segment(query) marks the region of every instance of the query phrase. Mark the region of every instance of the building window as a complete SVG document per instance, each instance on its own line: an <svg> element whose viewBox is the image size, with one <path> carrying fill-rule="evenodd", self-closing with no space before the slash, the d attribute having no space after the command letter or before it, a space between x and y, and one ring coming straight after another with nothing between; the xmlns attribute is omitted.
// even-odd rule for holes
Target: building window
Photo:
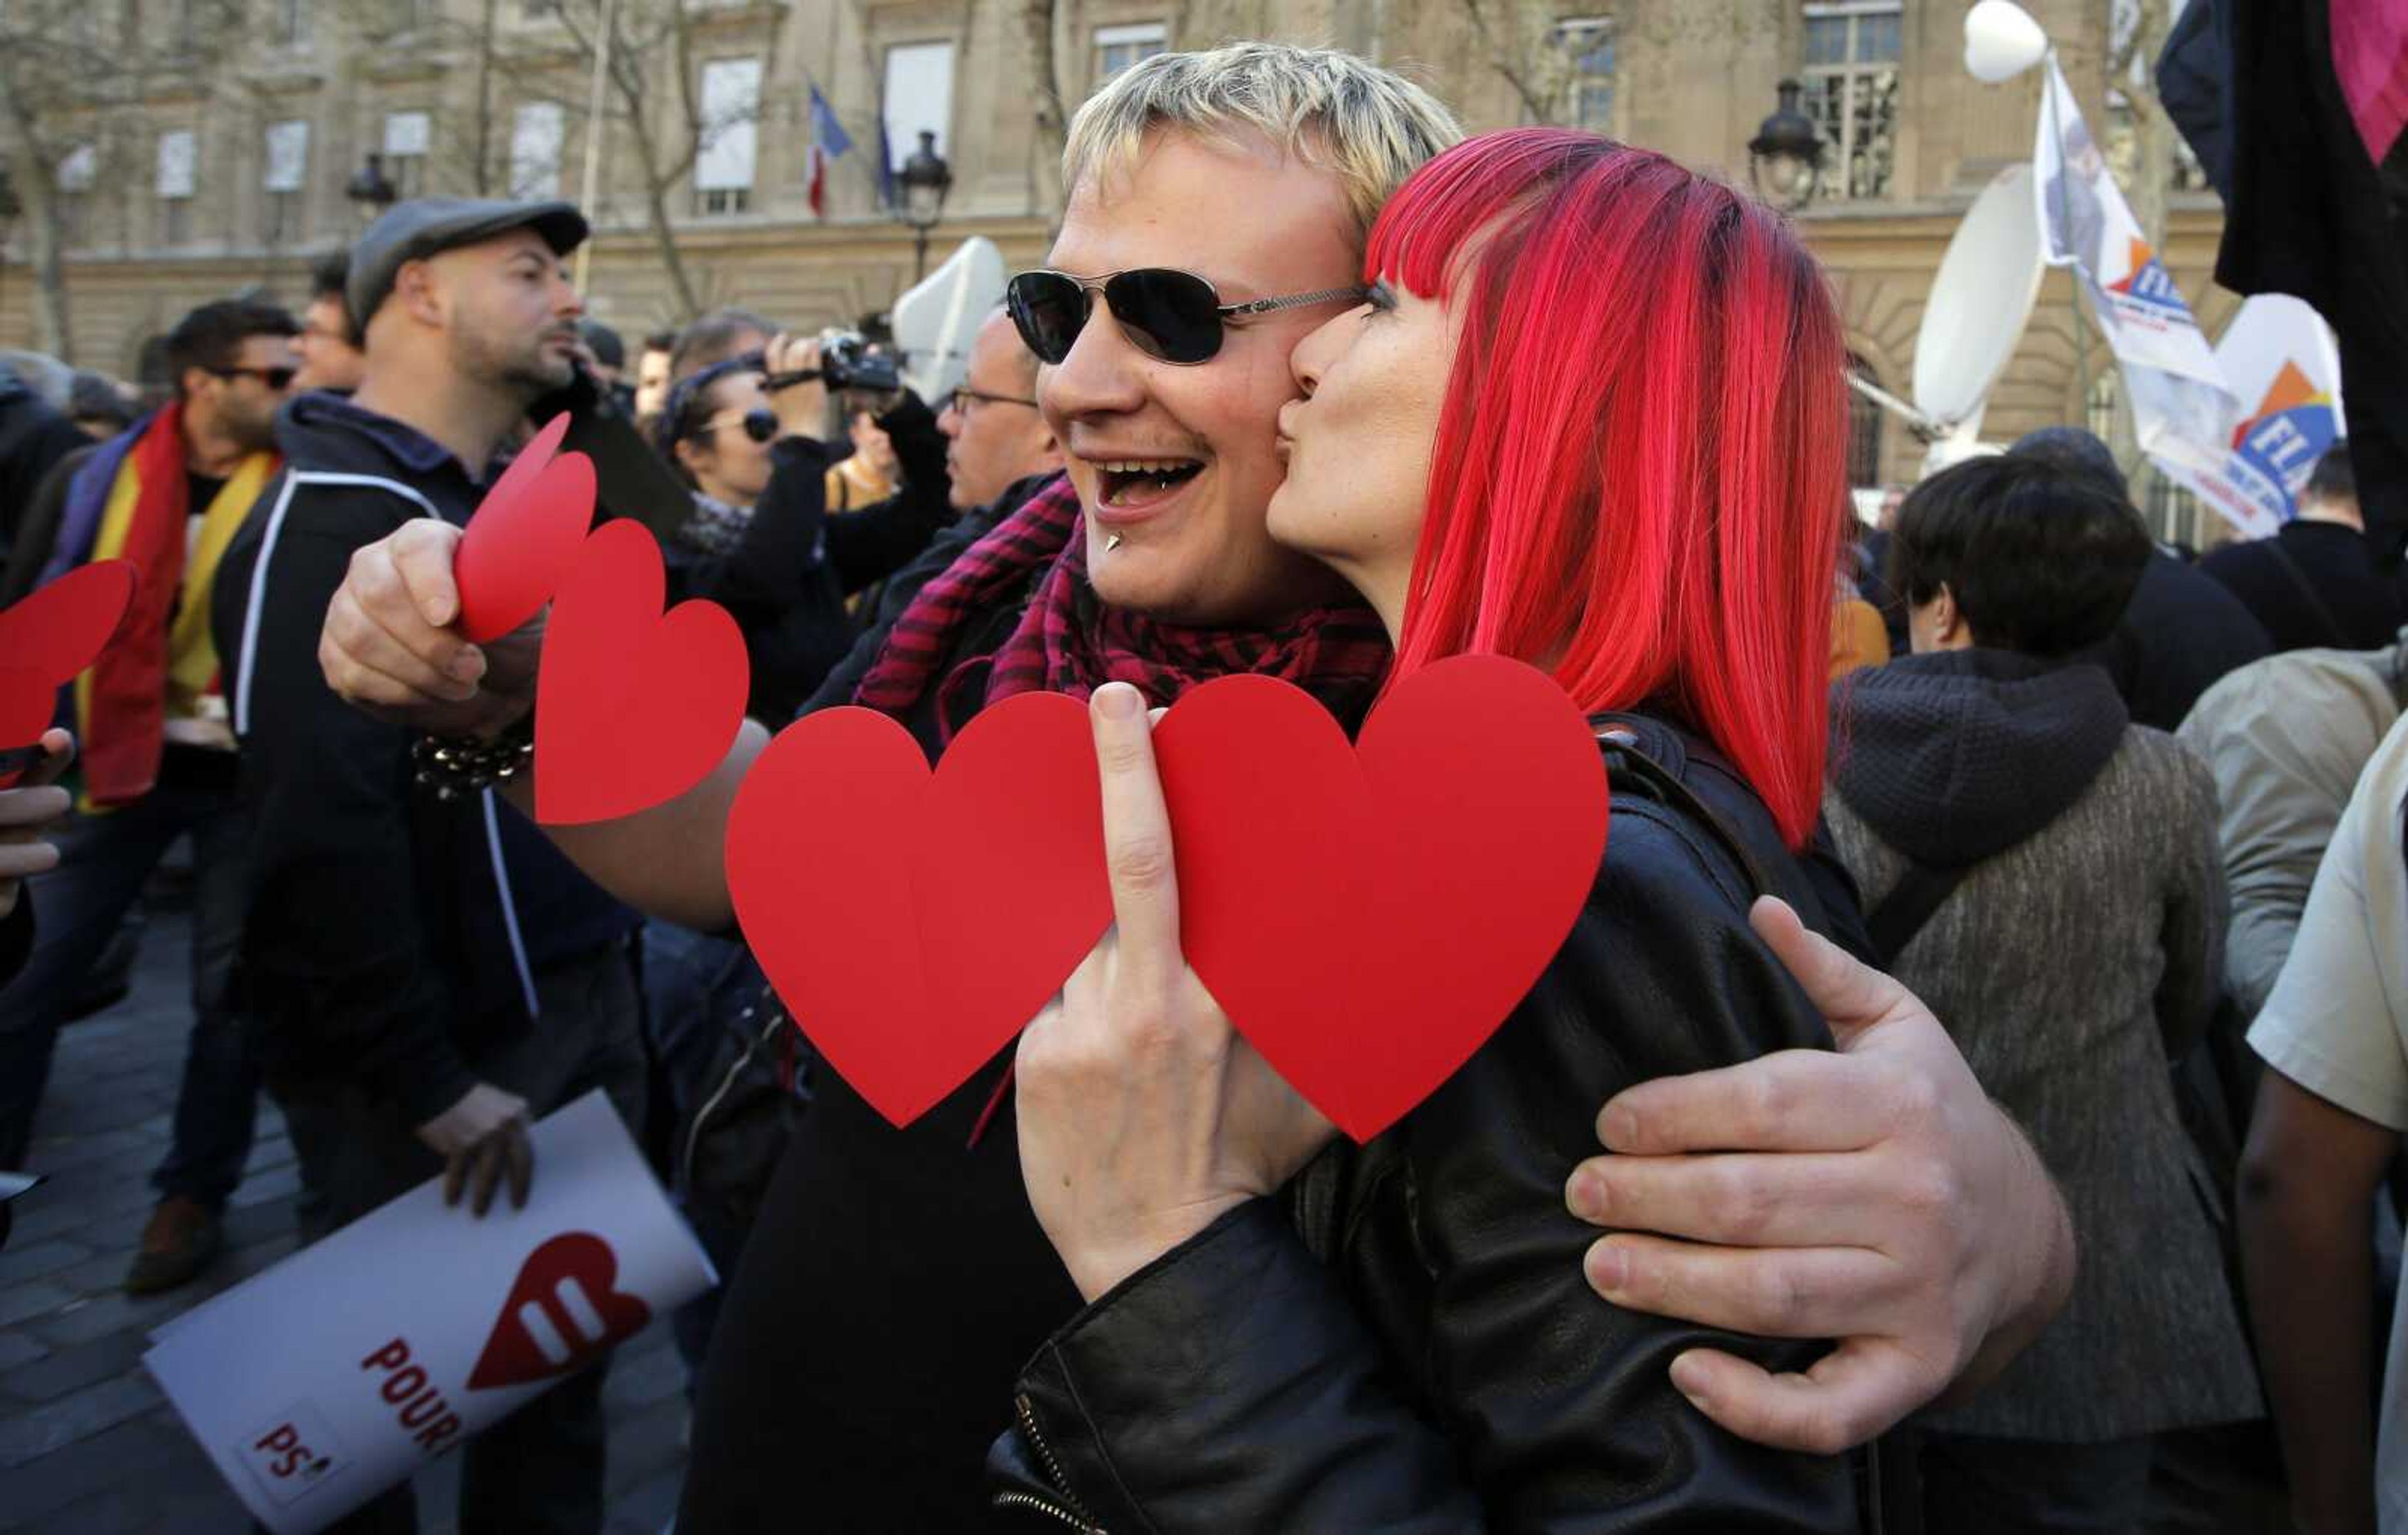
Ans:
<svg viewBox="0 0 2408 1535"><path fill-rule="evenodd" d="M162 134L158 138L155 192L159 204L159 243L173 249L191 242L191 210L196 188L196 135L191 130L176 130Z"/></svg>
<svg viewBox="0 0 2408 1535"><path fill-rule="evenodd" d="M1850 487L1859 489L1879 488L1882 484L1882 453L1885 414L1880 404L1853 387L1848 392L1847 472ZM1880 379L1875 369L1860 356L1851 353L1848 358L1849 374L1879 388Z"/></svg>
<svg viewBox="0 0 2408 1535"><path fill-rule="evenodd" d="M695 212L699 215L724 215L749 211L751 191L755 180L762 61L756 58L710 61L702 66L700 86L701 140L694 171Z"/></svg>
<svg viewBox="0 0 2408 1535"><path fill-rule="evenodd" d="M1553 41L1570 59L1563 122L1567 125L1607 136L1613 134L1618 47L1612 20L1606 17L1570 18L1556 24Z"/></svg>
<svg viewBox="0 0 2408 1535"><path fill-rule="evenodd" d="M938 154L951 156L950 123L954 48L950 42L899 44L885 50L882 122L889 175L917 150L920 132L934 132Z"/></svg>
<svg viewBox="0 0 2408 1535"><path fill-rule="evenodd" d="M553 198L559 194L565 139L565 110L557 103L537 103L520 106L514 114L509 150L509 196L520 200Z"/></svg>
<svg viewBox="0 0 2408 1535"><path fill-rule="evenodd" d="M275 123L266 130L265 145L263 241L272 248L297 242L306 236L305 187L307 178L308 122L296 120Z"/></svg>
<svg viewBox="0 0 2408 1535"><path fill-rule="evenodd" d="M1094 86L1098 87L1143 59L1168 50L1167 27L1159 22L1096 28L1094 36L1095 52Z"/></svg>
<svg viewBox="0 0 2408 1535"><path fill-rule="evenodd" d="M91 241L90 208L97 167L97 151L95 145L85 143L75 146L59 161L55 173L56 203L62 245L68 248L82 248Z"/></svg>
<svg viewBox="0 0 2408 1535"><path fill-rule="evenodd" d="M312 37L311 0L271 0L271 24L273 40L279 46L295 50L308 48Z"/></svg>
<svg viewBox="0 0 2408 1535"><path fill-rule="evenodd" d="M1805 6L1804 108L1823 137L1827 151L1816 196L1825 201L1886 197L1890 190L1900 90L1901 12L1899 0L1842 0Z"/></svg>
<svg viewBox="0 0 2408 1535"><path fill-rule="evenodd" d="M2103 441L2112 439L2118 390L2118 374L2112 361L2106 366L2095 373L2090 381L2085 408L2086 425L2091 434Z"/></svg>
<svg viewBox="0 0 2408 1535"><path fill-rule="evenodd" d="M404 111L386 114L382 145L383 168L400 201L423 196L426 191L426 163L431 142L431 118L426 111Z"/></svg>

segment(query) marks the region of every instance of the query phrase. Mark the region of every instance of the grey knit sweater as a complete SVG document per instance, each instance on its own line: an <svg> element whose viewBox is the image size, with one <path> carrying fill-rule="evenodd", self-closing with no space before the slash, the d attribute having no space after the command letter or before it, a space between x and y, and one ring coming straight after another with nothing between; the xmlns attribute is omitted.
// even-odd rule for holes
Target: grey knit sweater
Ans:
<svg viewBox="0 0 2408 1535"><path fill-rule="evenodd" d="M1872 910L1903 874L1909 850L1925 862L1973 868L1898 958L1894 970L1946 1024L1983 1084L2026 1127L2066 1196L2079 1244L2079 1273L2067 1311L1984 1394L1926 1421L1933 1428L2063 1442L2087 1442L2258 1416L2264 1410L2217 1241L2214 1187L2177 1117L2167 1063L2198 1038L2214 1007L2228 903L2216 848L2214 787L2204 767L2167 735L2129 724L2104 672L1982 651L1914 656L1855 677L1835 689L1835 768L1825 805L1840 854Z"/></svg>

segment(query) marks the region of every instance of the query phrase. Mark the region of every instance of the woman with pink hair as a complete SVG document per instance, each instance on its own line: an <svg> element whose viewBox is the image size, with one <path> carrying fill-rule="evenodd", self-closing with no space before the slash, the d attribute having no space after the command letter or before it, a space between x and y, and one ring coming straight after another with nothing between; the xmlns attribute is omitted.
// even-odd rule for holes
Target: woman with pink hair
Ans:
<svg viewBox="0 0 2408 1535"><path fill-rule="evenodd" d="M1834 308L1815 264L1776 214L1663 158L1577 133L1529 128L1474 138L1425 165L1382 212L1367 254L1368 299L1300 344L1291 364L1302 396L1281 413L1289 476L1268 509L1272 535L1344 575L1378 614L1397 646L1390 683L1446 656L1498 653L1547 669L1597 722L1613 782L1612 848L1557 957L1495 1035L1424 1104L1366 1146L1347 1144L1240 1040L1179 952L1175 880L1140 696L1116 683L1093 696L1118 922L1020 1043L1017 1130L1031 1205L1088 1305L1029 1362L994 1462L1002 1503L1110 1530L1853 1530L1859 1504L1848 1464L1746 1444L1700 1414L1675 1384L1696 1350L1724 1350L1782 1372L1809 1369L1820 1346L1754 1339L1617 1307L1588 1293L1576 1167L1596 1147L1596 1105L1633 1083L1829 1042L1821 1019L1749 923L1755 897L1782 896L1813 926L1854 932L1853 893L1813 844L1823 778L1830 591L1843 521L1843 349Z"/></svg>

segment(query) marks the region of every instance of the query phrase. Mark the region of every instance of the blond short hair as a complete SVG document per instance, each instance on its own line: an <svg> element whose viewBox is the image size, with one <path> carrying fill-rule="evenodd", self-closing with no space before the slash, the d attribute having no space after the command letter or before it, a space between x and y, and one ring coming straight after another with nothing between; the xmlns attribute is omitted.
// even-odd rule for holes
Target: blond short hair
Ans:
<svg viewBox="0 0 2408 1535"><path fill-rule="evenodd" d="M1252 134L1302 161L1335 174L1365 237L1383 205L1416 168L1465 136L1451 112L1426 90L1385 69L1342 50L1249 41L1205 51L1156 54L1122 72L1080 108L1069 126L1062 167L1066 191L1131 170L1149 131L1171 126L1208 139L1236 142Z"/></svg>

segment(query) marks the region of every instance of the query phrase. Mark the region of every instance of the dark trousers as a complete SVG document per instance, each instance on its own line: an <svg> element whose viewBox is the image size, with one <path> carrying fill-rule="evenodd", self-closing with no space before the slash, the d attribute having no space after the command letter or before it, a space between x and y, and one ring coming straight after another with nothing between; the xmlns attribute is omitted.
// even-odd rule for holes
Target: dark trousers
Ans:
<svg viewBox="0 0 2408 1535"><path fill-rule="evenodd" d="M2096 1443L2067 1443L1944 1433L1925 1433L1919 1459L1925 1530L1935 1535L2137 1535L2145 1526L2154 1441L2143 1437Z"/></svg>
<svg viewBox="0 0 2408 1535"><path fill-rule="evenodd" d="M607 1431L601 1399L608 1359L553 1386L467 1442L464 1449L457 1528L465 1535L591 1535L604 1528ZM639 1033L639 1000L630 954L615 947L542 969L536 978L542 1016L504 1042L470 1053L467 1064L480 1080L527 1098L532 1116L540 1117L599 1086L640 1141L645 1104L645 1063ZM393 1110L351 1083L276 1082L270 1087L284 1109L305 1180L325 1194L322 1228L303 1232L309 1241L346 1225L441 1172L441 1163ZM407 1482L328 1528L342 1535L390 1535L416 1530L415 1495ZM464 1200L458 1218L473 1219Z"/></svg>
<svg viewBox="0 0 2408 1535"><path fill-rule="evenodd" d="M162 784L134 805L76 819L60 835L61 866L28 887L38 915L36 945L23 971L0 993L0 1168L23 1168L59 1028L85 979L170 845L188 833L193 838L194 868L191 985L194 1015L168 1152L151 1179L163 1197L180 1196L220 1208L239 1184L252 1141L259 1074L245 1029L229 1004L229 981L241 933L243 818L231 788L195 787L178 782L176 768L210 753L171 746Z"/></svg>

